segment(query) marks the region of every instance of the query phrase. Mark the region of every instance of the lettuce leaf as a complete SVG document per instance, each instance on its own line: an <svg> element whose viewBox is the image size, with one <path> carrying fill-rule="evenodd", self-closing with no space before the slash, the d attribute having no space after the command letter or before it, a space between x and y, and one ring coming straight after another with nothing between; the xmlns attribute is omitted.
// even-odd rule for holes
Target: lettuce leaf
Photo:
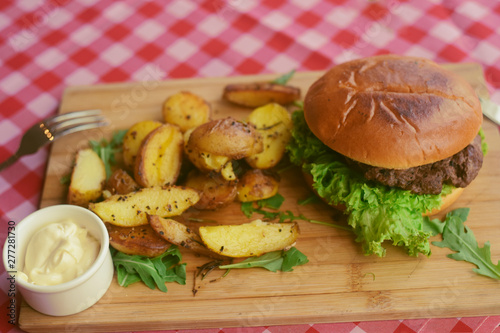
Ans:
<svg viewBox="0 0 500 333"><path fill-rule="evenodd" d="M348 222L356 234L356 241L362 244L363 250L366 255L375 254L379 256L384 256L387 250L381 245L385 241L391 241L393 245L404 247L410 256L417 256L420 252L429 256L431 252L429 243L430 231L424 230L422 213L440 206L441 202L441 196L450 193L453 187L444 185L440 195L417 195L405 190L393 188L367 181L362 175L348 167L341 155L331 150L312 134L305 121L303 111L296 111L293 115L294 128L292 132L292 139L287 147L291 162L302 167L304 171L310 173L313 178L315 191L328 202L334 204L342 204L346 206L345 212L348 216Z"/></svg>

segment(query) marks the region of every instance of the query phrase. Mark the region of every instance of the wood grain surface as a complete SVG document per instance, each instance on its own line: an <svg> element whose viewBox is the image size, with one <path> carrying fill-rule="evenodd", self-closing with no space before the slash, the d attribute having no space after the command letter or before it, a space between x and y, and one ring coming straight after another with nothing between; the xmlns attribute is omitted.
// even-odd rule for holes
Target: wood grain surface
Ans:
<svg viewBox="0 0 500 333"><path fill-rule="evenodd" d="M295 247L308 256L310 262L288 273L273 273L260 269L234 270L226 277L213 283L207 279L198 283L199 289L194 297L192 292L195 268L208 261L183 250L183 261L187 263L187 285L168 284L168 293L151 290L140 282L123 289L114 281L105 295L96 305L76 315L61 317L52 317L40 314L24 303L20 306L19 327L29 332L90 332L258 326L268 325L441 317L458 317L500 314L500 282L475 274L470 263L455 261L446 257L450 250L432 246L432 256L408 257L402 249L386 244L388 254L383 258L363 255L351 232L300 221L301 235ZM65 91L60 107L60 113L97 107L104 111L111 125L103 129L74 134L55 142L51 149L40 206L44 207L65 202L65 188L58 180L69 172L76 150L87 145L89 139L109 138L113 130L128 128L137 121L148 119L161 119L162 102L170 95L181 90L188 90L205 98L213 107L213 119L230 115L240 119L245 118L249 110L236 107L220 100L224 84L273 79L275 75L157 81L70 87ZM489 240L494 263L500 258L500 139L497 127L486 119L483 126L490 149L479 175L451 208L467 207L471 209L467 225L472 228L480 245ZM345 223L341 214L322 203L299 206L296 201L310 195L297 169L290 169L283 174L279 191L286 199L282 209L327 222ZM446 66L465 77L483 97L488 97L481 68L478 64L455 64ZM248 221L240 210L240 205L236 203L217 212L190 212L191 216L214 219L221 223L240 223ZM303 95L310 84L323 73L317 72L297 73L290 83L302 88Z"/></svg>

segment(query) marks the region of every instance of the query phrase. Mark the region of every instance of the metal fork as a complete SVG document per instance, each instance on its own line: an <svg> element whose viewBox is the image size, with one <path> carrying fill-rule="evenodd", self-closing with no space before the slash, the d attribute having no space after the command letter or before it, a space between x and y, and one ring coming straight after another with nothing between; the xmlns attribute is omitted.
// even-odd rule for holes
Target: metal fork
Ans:
<svg viewBox="0 0 500 333"><path fill-rule="evenodd" d="M89 110L77 111L50 117L32 126L23 136L19 147L16 153L0 164L0 171L11 165L21 157L25 155L33 154L45 145L54 141L63 136L76 132L100 127L108 124L104 116L101 115L101 110Z"/></svg>

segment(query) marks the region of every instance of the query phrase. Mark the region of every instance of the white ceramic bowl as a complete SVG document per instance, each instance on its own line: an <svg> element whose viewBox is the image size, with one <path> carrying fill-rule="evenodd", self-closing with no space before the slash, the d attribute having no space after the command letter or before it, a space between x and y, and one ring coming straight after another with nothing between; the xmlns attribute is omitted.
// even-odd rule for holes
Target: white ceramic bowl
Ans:
<svg viewBox="0 0 500 333"><path fill-rule="evenodd" d="M21 271L24 266L24 259L28 242L36 231L49 224L69 218L84 228L101 243L101 248L95 261L88 270L78 277L70 281L56 285L48 286L34 285L16 276L16 287L28 304L34 309L47 315L60 316L75 314L88 308L94 304L105 294L113 278L113 265L109 248L109 236L104 224L98 216L89 210L78 206L70 205L56 205L41 209L31 214L18 223L15 228L16 244L16 270ZM9 266L7 241L3 250L3 260L6 271L14 270Z"/></svg>

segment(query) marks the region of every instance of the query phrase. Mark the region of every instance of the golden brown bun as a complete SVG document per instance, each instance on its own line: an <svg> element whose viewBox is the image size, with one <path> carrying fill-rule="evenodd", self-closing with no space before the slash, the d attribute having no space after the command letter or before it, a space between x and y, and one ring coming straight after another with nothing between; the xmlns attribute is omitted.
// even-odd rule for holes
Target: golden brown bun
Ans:
<svg viewBox="0 0 500 333"><path fill-rule="evenodd" d="M482 112L479 101L472 87L463 79L457 75L442 68L434 62L421 58L384 55L351 61L335 66L311 86L305 97L304 106L305 119L312 132L330 148L354 160L377 167L403 169L435 162L454 155L468 145L477 134L482 123Z"/></svg>
<svg viewBox="0 0 500 333"><path fill-rule="evenodd" d="M463 192L465 188L454 188L451 193L443 197L442 198L442 203L440 207L428 212L421 215L425 216L431 216L439 213L443 211L453 204L460 196ZM307 185L309 186L314 193L326 203L336 209L341 211L345 211L346 207L342 204L337 204L337 205L329 203L323 198L319 196L313 186L313 178L311 174L303 171L303 175Z"/></svg>

